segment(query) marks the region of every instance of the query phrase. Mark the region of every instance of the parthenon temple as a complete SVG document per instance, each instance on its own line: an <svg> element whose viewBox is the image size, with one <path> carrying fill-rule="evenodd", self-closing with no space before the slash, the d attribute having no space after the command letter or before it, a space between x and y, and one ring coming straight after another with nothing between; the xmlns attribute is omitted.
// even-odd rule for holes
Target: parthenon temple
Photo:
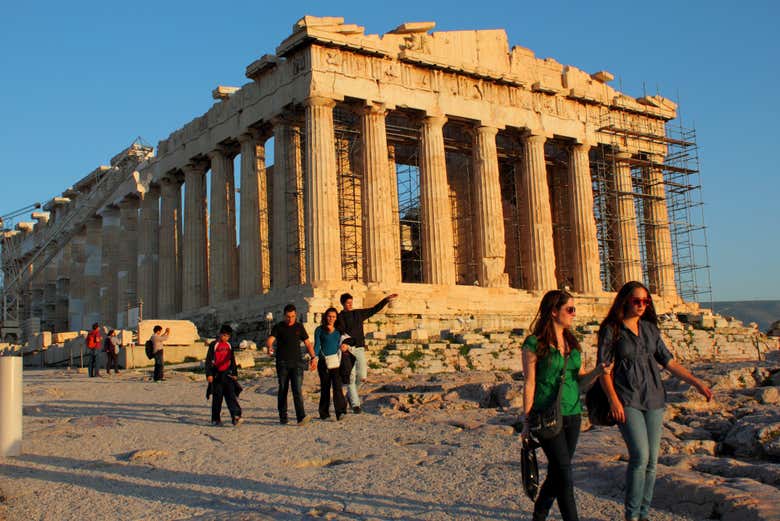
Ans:
<svg viewBox="0 0 780 521"><path fill-rule="evenodd" d="M17 303L21 320L37 319L39 331L79 331L94 322L125 329L141 318L187 318L210 332L223 320L252 323L293 301L305 323L311 323L346 290L354 295L356 305L372 304L391 291L402 295L387 311L388 328L448 326L466 320L474 326L527 326L545 290L567 288L575 294L580 315L599 316L625 281L645 280L661 313L685 305L681 267L676 265L675 189L686 186L694 170L677 161L694 142L670 135L670 121L676 119L677 104L659 95L631 97L610 86L615 76L606 70L587 72L510 44L505 30L434 31L434 22L405 23L380 36L338 18L304 16L272 54L264 55L246 67L247 83L241 87L215 86L212 107L152 147L137 142L44 204L40 211L4 234L3 261L6 283L16 277L22 285Z"/></svg>

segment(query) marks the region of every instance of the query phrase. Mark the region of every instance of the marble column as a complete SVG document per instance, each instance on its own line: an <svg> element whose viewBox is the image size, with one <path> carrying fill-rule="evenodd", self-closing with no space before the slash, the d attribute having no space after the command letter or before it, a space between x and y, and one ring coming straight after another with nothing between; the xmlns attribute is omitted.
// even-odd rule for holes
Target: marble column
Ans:
<svg viewBox="0 0 780 521"><path fill-rule="evenodd" d="M109 327L116 327L117 322L118 288L117 280L119 243L121 235L119 219L120 215L118 207L112 205L104 208L102 212L102 230L101 279L100 295L101 305L101 323Z"/></svg>
<svg viewBox="0 0 780 521"><path fill-rule="evenodd" d="M597 231L594 213L594 202L590 168L589 154L590 144L574 144L570 149L568 178L570 202L569 214L571 221L571 234L572 270L575 292L593 294L602 291L602 286L600 278L600 266Z"/></svg>
<svg viewBox="0 0 780 521"><path fill-rule="evenodd" d="M139 198L133 194L124 199L120 203L120 227L122 231L122 236L119 242L118 291L118 312L120 319L116 325L120 328L128 328L127 313L129 309L137 306L137 267L138 245L138 220Z"/></svg>
<svg viewBox="0 0 780 521"><path fill-rule="evenodd" d="M501 188L499 178L499 169L496 142L497 128L486 126L479 126L475 129L473 142L475 223L478 281L482 287L499 287L508 285L508 276L505 272L506 262L506 248Z"/></svg>
<svg viewBox="0 0 780 521"><path fill-rule="evenodd" d="M141 314L143 319L149 319L158 318L158 290L159 238L159 218L160 188L156 185L151 185L143 197L139 214L138 239L139 244L137 261L138 271L137 289L138 299L142 306Z"/></svg>
<svg viewBox="0 0 780 521"><path fill-rule="evenodd" d="M396 259L400 249L398 230L395 224L394 213L398 212L392 198L388 202L388 196L395 193L395 171L389 172L387 140L385 122L386 109L382 106L372 105L363 108L361 112L361 144L363 172L362 198L363 224L363 246L365 263L364 272L364 282L369 283L396 284L401 281Z"/></svg>
<svg viewBox="0 0 780 521"><path fill-rule="evenodd" d="M453 232L443 137L443 127L447 120L445 116L426 116L422 120L419 159L420 182L421 239L423 282L429 284L452 285L456 284Z"/></svg>
<svg viewBox="0 0 780 521"><path fill-rule="evenodd" d="M265 139L253 132L240 135L239 140L241 147L241 187L240 200L241 216L239 258L239 297L244 298L260 294L269 289L270 276L268 213L265 155Z"/></svg>
<svg viewBox="0 0 780 521"><path fill-rule="evenodd" d="M101 316L101 297L100 293L101 285L102 255L102 219L99 215L87 219L86 228L85 261L83 278L85 307L84 314L84 324L88 329L94 323L99 323Z"/></svg>
<svg viewBox="0 0 780 521"><path fill-rule="evenodd" d="M676 295L672 246L663 172L663 156L653 154L648 157L651 164L643 169L645 192L644 207L646 251L648 268L649 288L651 292L667 297Z"/></svg>
<svg viewBox="0 0 780 521"><path fill-rule="evenodd" d="M304 204L306 249L306 270L308 282L312 284L332 280L341 280L342 276L339 219L337 172L335 152L333 116L334 100L321 97L309 97L305 102L306 142L306 161L304 191Z"/></svg>
<svg viewBox="0 0 780 521"><path fill-rule="evenodd" d="M616 244L615 251L616 255L615 262L615 283L614 290L618 290L628 281L643 281L638 236L637 221L631 175L631 169L628 160L632 156L626 152L617 152L614 164L615 170L614 174L616 198L614 225Z"/></svg>
<svg viewBox="0 0 780 521"><path fill-rule="evenodd" d="M159 239L158 302L157 312L160 318L173 318L178 311L177 304L177 293L178 261L180 253L180 228L181 182L174 177L161 178L161 193Z"/></svg>
<svg viewBox="0 0 780 521"><path fill-rule="evenodd" d="M395 159L395 147L391 145L387 146L388 158L388 179L390 183L390 187L392 215L392 222L393 260L395 267L398 282L402 282L401 244L400 214L397 171L397 165Z"/></svg>
<svg viewBox="0 0 780 521"><path fill-rule="evenodd" d="M527 199L524 206L521 202L521 211L526 213L525 221L528 226L528 236L530 240L527 248L528 258L523 267L529 290L551 290L557 288L555 273L556 262L554 249L551 206L544 151L546 139L545 135L528 135L524 141L523 174L523 193Z"/></svg>
<svg viewBox="0 0 780 521"><path fill-rule="evenodd" d="M215 304L234 299L238 296L237 289L236 221L235 210L235 186L233 160L229 152L219 147L208 154L211 161L211 176L210 233L210 252L209 256L210 282L209 304Z"/></svg>
<svg viewBox="0 0 780 521"><path fill-rule="evenodd" d="M209 294L208 283L208 232L207 228L208 216L206 181L205 175L208 165L204 162L189 163L183 167L185 183L184 232L183 248L182 306L184 311L191 311L208 305Z"/></svg>
<svg viewBox="0 0 780 521"><path fill-rule="evenodd" d="M87 328L84 318L85 303L84 299L85 293L84 275L85 271L86 255L85 249L86 241L86 229L82 229L74 235L70 242L71 248L71 262L69 275L68 298L68 331L79 331Z"/></svg>
<svg viewBox="0 0 780 521"><path fill-rule="evenodd" d="M55 326L55 331L58 332L68 331L69 303L70 276L73 264L72 251L73 238L62 246L60 258L57 266L56 295Z"/></svg>

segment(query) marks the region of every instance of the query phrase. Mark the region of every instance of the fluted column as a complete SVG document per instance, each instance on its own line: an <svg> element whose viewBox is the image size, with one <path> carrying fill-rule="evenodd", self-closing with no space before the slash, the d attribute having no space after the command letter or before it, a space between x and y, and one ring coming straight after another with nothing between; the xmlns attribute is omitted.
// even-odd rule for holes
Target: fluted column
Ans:
<svg viewBox="0 0 780 521"><path fill-rule="evenodd" d="M55 331L59 332L68 331L69 296L70 280L70 273L73 265L72 254L72 239L62 246L60 258L57 265L56 296L55 323Z"/></svg>
<svg viewBox="0 0 780 521"><path fill-rule="evenodd" d="M394 226L392 196L389 201L387 197L393 193L395 172L388 172L388 152L385 123L386 109L382 106L371 105L361 110L361 143L363 170L362 201L363 221L363 243L365 264L364 271L364 280L368 283L379 282L387 284L394 284L400 282L400 273L397 269L396 260L398 246L398 233Z"/></svg>
<svg viewBox="0 0 780 521"><path fill-rule="evenodd" d="M281 289L288 286L288 252L289 236L292 230L288 230L287 219L287 192L289 188L288 174L289 170L288 160L290 143L289 126L284 120L278 119L274 121L274 150L273 189L271 205L271 212L273 216L273 221L271 233L271 252L272 256L271 277L271 283L275 289Z"/></svg>
<svg viewBox="0 0 780 521"><path fill-rule="evenodd" d="M115 206L108 206L102 210L102 238L100 298L101 306L101 323L111 327L116 327L117 321L118 291L118 257L121 235L119 209Z"/></svg>
<svg viewBox="0 0 780 521"><path fill-rule="evenodd" d="M86 232L84 228L74 236L70 242L71 248L71 261L69 277L68 294L68 330L75 331L86 329L84 317L85 304L84 300L85 292L84 276L86 257L85 251L86 237Z"/></svg>
<svg viewBox="0 0 780 521"><path fill-rule="evenodd" d="M312 284L329 280L341 280L342 275L340 241L337 172L335 153L333 114L334 100L321 97L311 97L306 100L305 120L306 124L306 162L304 190L305 202L304 207L306 243L306 266L308 282Z"/></svg>
<svg viewBox="0 0 780 521"><path fill-rule="evenodd" d="M161 179L161 194L159 240L158 315L162 318L172 317L178 312L176 299L178 271L178 261L180 249L179 241L181 224L180 219L181 184L179 180L171 177Z"/></svg>
<svg viewBox="0 0 780 521"><path fill-rule="evenodd" d="M210 289L209 304L215 304L233 299L237 296L237 288L235 284L237 278L235 270L236 264L236 250L235 191L233 161L227 151L220 149L216 149L209 154L211 161L211 176L210 233L209 265L210 275Z"/></svg>
<svg viewBox="0 0 780 521"><path fill-rule="evenodd" d="M594 211L594 204L589 157L590 144L576 144L571 147L570 155L568 177L570 200L571 235L573 262L572 270L574 282L574 291L591 294L600 292L602 288L600 277L600 268L597 232Z"/></svg>
<svg viewBox="0 0 780 521"><path fill-rule="evenodd" d="M138 245L138 221L139 197L131 196L120 202L120 226L122 234L119 244L118 289L118 312L122 318L116 326L122 328L127 327L127 310L137 305L137 267Z"/></svg>
<svg viewBox="0 0 780 521"><path fill-rule="evenodd" d="M614 161L615 171L616 211L614 227L616 234L616 257L615 262L616 266L615 273L616 278L614 290L619 290L622 285L630 281L642 281L642 271L638 237L637 222L631 176L631 169L628 160L632 156L626 152L618 152Z"/></svg>
<svg viewBox="0 0 780 521"><path fill-rule="evenodd" d="M648 197L644 198L645 224L645 234L649 284L651 292L664 296L672 296L676 294L671 236L662 166L664 156L658 155L649 155L650 165L643 169L645 192Z"/></svg>
<svg viewBox="0 0 780 521"><path fill-rule="evenodd" d="M184 311L190 311L208 305L209 294L208 285L208 235L207 226L208 216L207 195L205 173L208 166L204 163L189 163L183 167L185 182L184 237L182 248L183 256L182 297L182 307Z"/></svg>
<svg viewBox="0 0 780 521"><path fill-rule="evenodd" d="M240 136L241 152L241 187L240 200L241 216L239 258L239 295L243 298L259 294L268 289L270 277L269 263L268 218L267 189L265 159L265 140L252 132Z"/></svg>
<svg viewBox="0 0 780 521"><path fill-rule="evenodd" d="M102 218L98 215L87 220L86 227L85 262L83 279L84 285L84 295L85 305L84 322L87 327L96 322L100 322L101 308L100 294L102 262L101 258L102 250Z"/></svg>
<svg viewBox="0 0 780 521"><path fill-rule="evenodd" d="M481 287L496 287L508 285L508 276L505 272L506 248L501 190L499 178L499 169L496 142L497 128L486 126L480 126L475 129L473 146L475 209L476 224L475 230L478 235L474 238L477 248L477 275Z"/></svg>
<svg viewBox="0 0 780 521"><path fill-rule="evenodd" d="M529 135L524 140L523 175L523 193L527 199L524 205L520 202L520 210L526 214L525 222L527 222L529 243L527 247L528 258L523 267L529 290L549 290L557 288L555 273L556 262L554 249L551 208L544 150L546 139L545 135Z"/></svg>
<svg viewBox="0 0 780 521"><path fill-rule="evenodd" d="M158 291L159 237L159 217L160 191L159 186L151 185L143 196L139 218L138 255L137 259L138 273L137 291L138 299L142 305L142 318L149 319L158 317L157 295Z"/></svg>
<svg viewBox="0 0 780 521"><path fill-rule="evenodd" d="M430 284L455 285L455 269L453 234L443 135L443 127L447 120L445 116L426 116L423 120L421 128L420 153L420 198L423 272L423 282Z"/></svg>
<svg viewBox="0 0 780 521"><path fill-rule="evenodd" d="M401 246L400 229L400 214L398 189L397 168L395 157L395 147L389 144L387 148L388 156L388 177L390 184L392 219L393 258L398 282L402 282Z"/></svg>

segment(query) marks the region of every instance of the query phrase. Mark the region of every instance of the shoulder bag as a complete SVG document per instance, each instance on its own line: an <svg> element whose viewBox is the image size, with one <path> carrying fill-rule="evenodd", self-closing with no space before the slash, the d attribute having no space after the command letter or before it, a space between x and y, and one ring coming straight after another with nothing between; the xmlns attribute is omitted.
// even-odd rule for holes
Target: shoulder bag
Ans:
<svg viewBox="0 0 780 521"><path fill-rule="evenodd" d="M536 455L536 449L539 444L534 440L527 437L522 440L521 457L521 463L522 485L527 496L534 502L536 498L539 490L539 478L538 465Z"/></svg>
<svg viewBox="0 0 780 521"><path fill-rule="evenodd" d="M561 432L563 423L561 411L561 401L562 391L566 375L566 369L568 362L569 356L566 356L561 374L561 380L558 389L556 399L552 406L543 411L539 411L532 409L528 416L529 428L530 432L539 440L546 440L554 438Z"/></svg>

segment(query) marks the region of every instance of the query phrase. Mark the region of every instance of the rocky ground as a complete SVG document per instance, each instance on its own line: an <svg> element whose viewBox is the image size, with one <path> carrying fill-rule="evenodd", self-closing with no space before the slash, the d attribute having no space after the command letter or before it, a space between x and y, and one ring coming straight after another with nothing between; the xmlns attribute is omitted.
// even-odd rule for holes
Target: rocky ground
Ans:
<svg viewBox="0 0 780 521"><path fill-rule="evenodd" d="M343 422L313 420L306 426L278 425L275 407L275 382L263 357L257 355L258 367L242 371L245 423L238 427L210 427L203 377L196 364L168 369L166 382L152 383L147 372L131 372L91 380L81 373L57 369L25 372L25 429L24 456L0 460L0 517L11 520L126 519L350 519L530 519L531 503L520 490L519 443L516 432L523 381L512 371L467 371L439 374L373 374L365 389L365 414L349 414ZM713 384L717 401L708 405L683 385L668 381L670 401L652 520L780 520L780 415L780 361L773 353L766 362L698 365L693 368ZM585 424L575 460L576 496L582 520L621 519L625 450L616 428L590 428ZM306 409L316 417L317 377L310 373L305 378Z"/></svg>

